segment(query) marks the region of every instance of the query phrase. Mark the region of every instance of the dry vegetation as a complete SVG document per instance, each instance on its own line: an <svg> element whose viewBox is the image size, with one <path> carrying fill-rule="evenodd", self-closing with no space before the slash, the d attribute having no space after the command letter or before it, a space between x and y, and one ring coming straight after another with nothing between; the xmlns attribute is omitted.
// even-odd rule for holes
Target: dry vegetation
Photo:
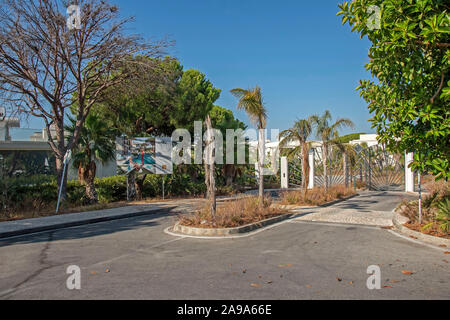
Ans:
<svg viewBox="0 0 450 320"><path fill-rule="evenodd" d="M242 226L253 223L258 222L284 214L287 211L277 208L271 207L272 199L267 196L264 200L264 206L260 206L258 197L248 197L227 201L223 203L219 203L217 209L216 218L214 222L209 210L209 205L190 215L179 217L179 221L182 225L201 228L230 228Z"/></svg>
<svg viewBox="0 0 450 320"><path fill-rule="evenodd" d="M281 204L286 205L312 206L322 205L329 202L347 197L355 194L354 189L339 185L330 187L327 192L322 188L314 188L313 190L309 190L305 196L303 191L287 191L282 194Z"/></svg>
<svg viewBox="0 0 450 320"><path fill-rule="evenodd" d="M450 220L449 210L450 194L450 183L443 181L436 182L432 181L424 185L427 191L427 195L423 198L422 205L422 213L423 221L421 225L419 222L419 207L418 200L410 202L406 200L402 202L398 209L398 212L409 219L409 221L405 226L416 231L435 236L447 238L450 238L449 226Z"/></svg>

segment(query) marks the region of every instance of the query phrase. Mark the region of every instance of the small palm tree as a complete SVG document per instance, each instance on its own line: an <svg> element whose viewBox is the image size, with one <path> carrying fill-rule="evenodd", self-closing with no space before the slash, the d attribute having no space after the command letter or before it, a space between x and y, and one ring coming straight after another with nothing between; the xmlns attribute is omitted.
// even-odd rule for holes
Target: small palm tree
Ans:
<svg viewBox="0 0 450 320"><path fill-rule="evenodd" d="M82 128L78 144L73 150L73 167L78 169L78 176L81 183L85 185L86 193L86 197L89 204L98 203L98 196L95 187L94 182L96 175L96 161L104 163L115 158L116 145L115 142L116 135L114 130L96 114L92 113L87 118L84 127ZM70 119L71 125L65 128L71 136L74 133L76 120Z"/></svg>
<svg viewBox="0 0 450 320"><path fill-rule="evenodd" d="M305 195L306 195L308 189L309 181L309 152L311 145L307 140L312 132L312 123L310 119L306 120L302 118L301 120L297 120L292 128L282 131L280 134L281 141L280 142L280 148L285 150L284 154L285 154L290 158L296 158L302 155L302 185ZM290 143L297 143L297 141L300 145L290 149Z"/></svg>
<svg viewBox="0 0 450 320"><path fill-rule="evenodd" d="M259 132L258 145L258 154L259 190L259 195L262 206L264 202L264 173L265 141L265 131L267 120L267 111L264 105L260 87L257 86L254 88L246 90L240 88L232 89L231 92L239 100L237 108L245 111L249 117L251 121L257 128Z"/></svg>
<svg viewBox="0 0 450 320"><path fill-rule="evenodd" d="M332 117L330 111L326 110L322 116L314 115L308 119L315 125L316 129L316 136L321 139L322 143L322 157L324 173L323 172L324 182L325 193L328 189L329 184L328 177L328 168L327 163L329 151L330 146L338 144L339 134L339 130L344 127L354 127L354 123L349 119L343 118L339 118L334 124L330 124Z"/></svg>

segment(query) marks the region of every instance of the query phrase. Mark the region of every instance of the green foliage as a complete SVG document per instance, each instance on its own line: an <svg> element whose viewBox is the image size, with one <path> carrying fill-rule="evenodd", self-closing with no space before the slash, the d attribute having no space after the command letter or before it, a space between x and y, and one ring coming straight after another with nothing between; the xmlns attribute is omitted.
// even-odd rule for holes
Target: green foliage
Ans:
<svg viewBox="0 0 450 320"><path fill-rule="evenodd" d="M78 143L73 149L73 167L77 170L80 165L85 168L89 166L92 161L96 160L104 163L115 158L116 143L115 145L116 132L95 112L91 112L88 116L83 127L80 132L80 138L78 139ZM70 120L71 124L70 126L66 126L66 130L69 135L69 139L73 136L76 126L76 120L71 118Z"/></svg>
<svg viewBox="0 0 450 320"><path fill-rule="evenodd" d="M359 140L361 135L366 134L364 133L352 133L354 134L349 134L338 138L339 142L343 144L348 143L354 140Z"/></svg>
<svg viewBox="0 0 450 320"><path fill-rule="evenodd" d="M265 129L267 120L267 113L262 96L261 89L258 85L255 88L246 90L247 89L235 88L230 91L235 97L239 99L238 103L237 108L245 111L248 115L252 123L258 127L258 129Z"/></svg>
<svg viewBox="0 0 450 320"><path fill-rule="evenodd" d="M449 136L450 130L449 109L450 93L449 65L450 57L450 21L448 12L449 6L444 1L418 0L355 0L350 3L346 1L339 6L343 24L347 23L363 37L367 36L372 45L369 51L370 62L366 64L366 68L378 81L362 80L358 88L363 98L368 102L370 111L373 115L371 122L380 137L380 142L385 143L393 152L415 152L415 158L411 168L424 172L431 172L439 178L449 178L450 141ZM373 13L368 13L368 7L376 4L381 10L381 28L372 30L368 27Z"/></svg>
<svg viewBox="0 0 450 320"><path fill-rule="evenodd" d="M246 130L246 125L242 122L234 117L234 115L232 111L228 109L220 107L215 105L210 111L209 114L210 115L213 128L220 130L225 138L226 130L228 129L232 129L236 130L239 129Z"/></svg>
<svg viewBox="0 0 450 320"><path fill-rule="evenodd" d="M192 132L193 132L194 121L203 121L214 106L214 102L220 97L221 90L214 87L212 83L208 80L204 74L197 70L191 69L183 72L181 80L178 84L177 92L178 98L173 110L171 110L171 123L178 128L184 128Z"/></svg>
<svg viewBox="0 0 450 320"><path fill-rule="evenodd" d="M436 219L438 223L441 230L448 233L450 232L450 200L449 198L445 198L445 199L437 204L437 210L438 208Z"/></svg>
<svg viewBox="0 0 450 320"><path fill-rule="evenodd" d="M194 121L203 121L215 102L220 97L220 90L214 87L204 74L197 70L192 69L183 71L183 67L177 59L169 57L162 59L150 59L156 66L152 71L152 75L146 74L133 73L129 77L137 77L145 84L138 87L113 87L105 94L104 103L93 106L111 126L117 129L118 135L125 134L129 136L164 135L171 135L176 128L185 128L193 132ZM134 57L134 59L142 59L142 57Z"/></svg>

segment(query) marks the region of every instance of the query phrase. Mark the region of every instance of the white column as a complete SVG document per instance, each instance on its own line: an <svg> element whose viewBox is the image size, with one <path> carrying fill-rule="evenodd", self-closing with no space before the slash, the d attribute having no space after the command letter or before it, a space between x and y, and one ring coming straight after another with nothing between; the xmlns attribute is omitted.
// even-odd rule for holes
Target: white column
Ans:
<svg viewBox="0 0 450 320"><path fill-rule="evenodd" d="M414 181L414 173L412 169L408 166L413 162L414 158L414 154L412 153L405 153L405 192L414 192Z"/></svg>
<svg viewBox="0 0 450 320"><path fill-rule="evenodd" d="M314 168L314 160L315 162L314 154L314 150L311 150L309 154L309 182L308 189L313 189L314 187L314 179L315 175Z"/></svg>
<svg viewBox="0 0 450 320"><path fill-rule="evenodd" d="M289 179L288 166L288 162L287 157L282 157L281 160L281 188L284 189L288 189L289 187Z"/></svg>

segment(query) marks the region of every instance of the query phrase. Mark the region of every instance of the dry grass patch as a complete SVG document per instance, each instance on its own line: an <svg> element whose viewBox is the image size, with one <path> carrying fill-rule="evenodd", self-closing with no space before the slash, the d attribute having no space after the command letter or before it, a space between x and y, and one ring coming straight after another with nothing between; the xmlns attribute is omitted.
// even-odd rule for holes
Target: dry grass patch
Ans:
<svg viewBox="0 0 450 320"><path fill-rule="evenodd" d="M324 188L316 188L309 190L305 196L303 191L287 191L282 194L281 199L281 204L284 205L312 206L316 206L325 204L329 202L337 200L356 194L353 188L349 188L344 186L333 186L329 187L327 192L325 192Z"/></svg>
<svg viewBox="0 0 450 320"><path fill-rule="evenodd" d="M264 205L261 205L258 197L246 197L235 200L226 201L218 204L216 216L214 222L210 212L208 203L200 210L192 214L185 216L180 216L179 219L180 224L191 227L204 228L229 228L238 227L258 222L281 215L287 212L278 208L271 208L272 200L269 196L264 199Z"/></svg>

